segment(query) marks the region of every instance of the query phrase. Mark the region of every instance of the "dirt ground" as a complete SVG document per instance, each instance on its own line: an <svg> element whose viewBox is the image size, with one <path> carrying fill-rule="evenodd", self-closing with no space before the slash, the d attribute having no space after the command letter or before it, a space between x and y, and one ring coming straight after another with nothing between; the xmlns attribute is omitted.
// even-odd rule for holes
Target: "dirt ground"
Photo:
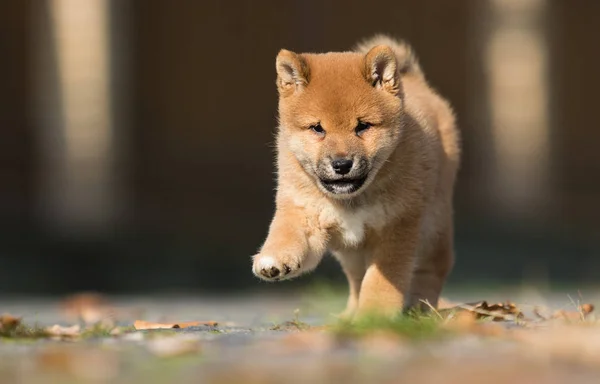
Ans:
<svg viewBox="0 0 600 384"><path fill-rule="evenodd" d="M343 307L343 295L317 289L307 294L253 295L218 297L183 296L179 295L106 298L102 301L87 297L67 301L47 298L0 298L0 312L20 317L22 322L39 330L59 324L52 335L34 339L6 335L0 339L0 383L69 383L92 382L123 383L425 383L600 383L600 329L593 315L581 322L577 318L578 293L541 294L529 291L468 293L460 292L448 295L454 302L472 302L483 299L491 303L511 298L532 322L506 319L473 323L453 322L449 333L433 333L417 338L410 334L374 327L358 336L343 336L323 326L337 323L334 314ZM135 320L174 324L179 322L198 321L203 324L176 329L136 330L133 326ZM540 321L545 315L549 319L561 309L575 317L568 321ZM592 290L585 295L586 303L596 301ZM548 315L539 314L532 303L543 308ZM67 328L78 324L80 329Z"/></svg>

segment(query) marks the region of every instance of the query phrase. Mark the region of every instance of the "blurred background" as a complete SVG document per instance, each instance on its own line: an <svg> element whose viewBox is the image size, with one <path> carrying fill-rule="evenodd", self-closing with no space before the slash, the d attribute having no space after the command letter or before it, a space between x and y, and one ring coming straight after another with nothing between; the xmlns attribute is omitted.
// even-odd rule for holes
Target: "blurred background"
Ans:
<svg viewBox="0 0 600 384"><path fill-rule="evenodd" d="M586 286L595 283L600 270L600 127L597 119L600 55L597 45L600 2L593 0L455 0L289 1L269 2L245 1L71 0L9 0L0 5L0 294L59 294L87 289L113 293L274 291L321 281L344 282L342 272L330 257L315 273L296 281L272 285L260 282L252 276L250 259L265 238L274 207L273 136L276 124L275 56L281 47L300 52L348 50L359 40L379 32L410 40L432 85L454 105L462 133L464 153L456 191L456 266L450 280L450 286L513 284Z"/></svg>

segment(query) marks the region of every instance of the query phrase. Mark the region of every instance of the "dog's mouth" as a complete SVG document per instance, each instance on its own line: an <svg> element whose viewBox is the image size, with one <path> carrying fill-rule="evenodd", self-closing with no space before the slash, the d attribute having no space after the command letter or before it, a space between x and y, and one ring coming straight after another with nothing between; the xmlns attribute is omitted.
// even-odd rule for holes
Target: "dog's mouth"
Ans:
<svg viewBox="0 0 600 384"><path fill-rule="evenodd" d="M320 178L321 185L329 192L335 194L349 194L353 193L357 191L362 187L368 177L366 176L358 178L326 179Z"/></svg>

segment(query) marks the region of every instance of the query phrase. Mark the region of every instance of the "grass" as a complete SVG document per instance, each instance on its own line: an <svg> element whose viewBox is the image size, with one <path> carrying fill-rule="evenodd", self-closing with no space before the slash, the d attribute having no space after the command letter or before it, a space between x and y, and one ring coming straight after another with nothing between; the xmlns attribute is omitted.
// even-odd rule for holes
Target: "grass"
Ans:
<svg viewBox="0 0 600 384"><path fill-rule="evenodd" d="M314 327L300 320L299 313L301 312L296 308L293 319L273 326L269 329L280 331L306 331L318 329L322 329L335 335L342 338L356 338L366 336L373 333L383 332L397 335L412 340L421 340L431 338L438 338L446 335L450 332L446 328L442 327L444 320L438 312L431 312L423 313L414 311L406 314L401 314L395 317L372 315L362 316L351 321L338 319L333 323L326 326Z"/></svg>
<svg viewBox="0 0 600 384"><path fill-rule="evenodd" d="M342 337L360 337L377 332L387 332L401 336L411 340L419 340L442 337L448 334L448 331L441 326L442 322L440 318L433 314L403 314L393 318L375 315L367 316L363 316L352 321L340 321L332 326L331 331L335 334Z"/></svg>
<svg viewBox="0 0 600 384"><path fill-rule="evenodd" d="M110 337L113 329L112 327L107 327L101 324L95 324L87 328L82 331L81 336L83 338L95 338Z"/></svg>
<svg viewBox="0 0 600 384"><path fill-rule="evenodd" d="M443 320L437 312L422 313L412 312L411 313L399 315L393 318L374 315L362 317L351 322L346 320L338 320L327 328L336 335L342 337L361 337L376 332L388 332L414 340L424 339L432 337L440 337L449 332L441 327ZM339 312L344 308L349 290L345 284L334 284L324 281L317 281L303 291L303 300L306 312L329 315L333 312ZM287 326L295 326L300 330L310 329L309 325L299 322L297 312L293 321L286 322Z"/></svg>
<svg viewBox="0 0 600 384"><path fill-rule="evenodd" d="M118 326L116 327L100 323L96 323L82 330L80 337L84 339L94 338L111 337L115 334L114 332L118 331L118 334L122 334L129 333L135 331L135 326Z"/></svg>
<svg viewBox="0 0 600 384"><path fill-rule="evenodd" d="M269 329L274 330L297 330L301 331L310 329L311 327L310 325L300 320L299 317L300 310L296 309L294 312L294 318L281 324L275 325Z"/></svg>
<svg viewBox="0 0 600 384"><path fill-rule="evenodd" d="M5 339L37 339L46 338L50 336L46 329L37 325L32 326L25 324L19 322L19 323L9 326L3 325L5 326L0 327L0 338Z"/></svg>

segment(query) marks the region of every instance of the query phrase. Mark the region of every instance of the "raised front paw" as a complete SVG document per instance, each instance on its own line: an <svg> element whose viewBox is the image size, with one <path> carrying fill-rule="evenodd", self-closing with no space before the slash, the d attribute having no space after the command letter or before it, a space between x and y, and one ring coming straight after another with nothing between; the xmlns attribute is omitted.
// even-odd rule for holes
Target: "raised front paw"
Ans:
<svg viewBox="0 0 600 384"><path fill-rule="evenodd" d="M294 277L300 273L301 267L301 263L293 258L291 257L278 257L265 254L258 254L253 257L253 273L260 278L267 281L277 281Z"/></svg>

